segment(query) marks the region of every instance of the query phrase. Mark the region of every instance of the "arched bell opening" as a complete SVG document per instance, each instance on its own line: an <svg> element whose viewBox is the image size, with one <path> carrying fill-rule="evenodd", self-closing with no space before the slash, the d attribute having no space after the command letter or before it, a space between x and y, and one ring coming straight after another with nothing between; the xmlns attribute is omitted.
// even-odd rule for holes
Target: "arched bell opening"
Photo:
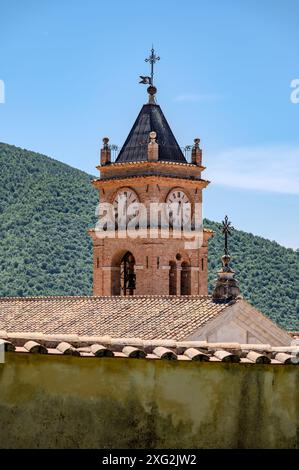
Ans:
<svg viewBox="0 0 299 470"><path fill-rule="evenodd" d="M119 296L120 295L134 295L134 291L136 287L135 260L135 259L131 252L125 252L123 251L118 253L114 256L112 260L111 273L111 295Z"/></svg>
<svg viewBox="0 0 299 470"><path fill-rule="evenodd" d="M184 261L181 265L181 278L180 282L181 286L181 295L190 295L191 293L191 268L190 263Z"/></svg>
<svg viewBox="0 0 299 470"><path fill-rule="evenodd" d="M177 293L177 269L176 262L172 261L170 261L169 264L169 295L176 295Z"/></svg>
<svg viewBox="0 0 299 470"><path fill-rule="evenodd" d="M134 295L134 291L136 288L135 260L135 259L131 252L127 252L121 260L120 267L120 295L128 296L129 295Z"/></svg>

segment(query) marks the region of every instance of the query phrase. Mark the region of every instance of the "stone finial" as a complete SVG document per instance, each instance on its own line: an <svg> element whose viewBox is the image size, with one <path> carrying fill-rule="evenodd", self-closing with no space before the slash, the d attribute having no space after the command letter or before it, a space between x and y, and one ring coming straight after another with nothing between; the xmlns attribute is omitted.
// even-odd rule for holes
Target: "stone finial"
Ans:
<svg viewBox="0 0 299 470"><path fill-rule="evenodd" d="M103 149L108 149L109 138L107 137L105 137L101 140L103 140Z"/></svg>
<svg viewBox="0 0 299 470"><path fill-rule="evenodd" d="M156 143L156 139L157 135L155 131L151 131L149 135L150 139L150 143L152 144Z"/></svg>
<svg viewBox="0 0 299 470"><path fill-rule="evenodd" d="M217 272L218 276L214 290L212 296L214 301L219 303L223 303L231 301L237 298L240 294L240 290L238 286L238 282L234 278L235 273L231 268L229 264L231 258L228 252L228 235L231 235L233 228L226 215L223 222L222 221L221 230L225 237L224 244L224 254L221 259L222 263L222 269Z"/></svg>
<svg viewBox="0 0 299 470"><path fill-rule="evenodd" d="M157 135L155 131L151 131L149 134L149 138L150 140L148 146L148 160L151 161L158 161L158 144L156 141L156 139Z"/></svg>
<svg viewBox="0 0 299 470"><path fill-rule="evenodd" d="M197 148L198 150L200 142L200 138L195 138L194 141L194 148Z"/></svg>
<svg viewBox="0 0 299 470"><path fill-rule="evenodd" d="M155 104L156 102L155 96L157 92L157 88L154 86L150 85L147 89L148 94L149 98L148 104Z"/></svg>
<svg viewBox="0 0 299 470"><path fill-rule="evenodd" d="M104 137L103 140L103 146L101 150L101 164L102 166L110 163L111 161L111 151L109 145L109 139L108 137Z"/></svg>
<svg viewBox="0 0 299 470"><path fill-rule="evenodd" d="M240 291L237 280L233 278L235 273L229 266L230 256L224 255L222 258L222 269L217 273L218 277L216 283L212 296L214 301L220 303L224 303L229 302L235 299L240 295Z"/></svg>
<svg viewBox="0 0 299 470"><path fill-rule="evenodd" d="M199 146L200 142L200 140L199 138L195 138L194 140L194 144L192 148L192 163L198 166L201 166L202 164L202 151Z"/></svg>

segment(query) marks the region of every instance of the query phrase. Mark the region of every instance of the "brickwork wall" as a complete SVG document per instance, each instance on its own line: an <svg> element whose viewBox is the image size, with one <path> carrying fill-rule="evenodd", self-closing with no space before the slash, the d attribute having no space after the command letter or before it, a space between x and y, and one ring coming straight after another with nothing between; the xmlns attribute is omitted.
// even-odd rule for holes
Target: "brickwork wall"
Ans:
<svg viewBox="0 0 299 470"><path fill-rule="evenodd" d="M135 294L149 295L154 294L169 294L169 264L174 261L177 265L177 295L181 295L180 276L181 263L188 263L190 267L191 288L190 294L199 294L206 295L208 291L208 274L207 270L208 242L211 233L204 232L202 247L195 249L186 249L185 242L191 240L180 238L163 238L159 232L159 238L152 238L147 231L147 238L108 238L100 239L92 232L94 251L93 265L94 279L94 295L107 295L118 294L117 281L119 270L120 262L124 254L128 251L132 253L135 259L136 287ZM108 181L99 180L96 185L99 190L100 201L112 203L119 189L123 187L129 188L135 191L139 199L147 208L148 214L150 213L150 204L154 202L164 202L170 190L177 188L182 188L195 208L194 203L202 203L202 190L205 185L202 181L177 180L169 177L144 177L135 179L129 179L125 182L116 180ZM178 254L180 259L176 259Z"/></svg>

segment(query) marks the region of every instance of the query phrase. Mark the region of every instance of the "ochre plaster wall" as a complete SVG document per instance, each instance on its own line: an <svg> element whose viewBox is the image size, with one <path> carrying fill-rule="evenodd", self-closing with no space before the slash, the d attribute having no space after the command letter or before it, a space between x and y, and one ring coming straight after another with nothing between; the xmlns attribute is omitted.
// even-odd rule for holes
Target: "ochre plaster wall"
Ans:
<svg viewBox="0 0 299 470"><path fill-rule="evenodd" d="M6 353L6 363L0 365L0 448L209 448L298 448L299 368L291 365L250 365L137 359L93 358L17 353Z"/></svg>

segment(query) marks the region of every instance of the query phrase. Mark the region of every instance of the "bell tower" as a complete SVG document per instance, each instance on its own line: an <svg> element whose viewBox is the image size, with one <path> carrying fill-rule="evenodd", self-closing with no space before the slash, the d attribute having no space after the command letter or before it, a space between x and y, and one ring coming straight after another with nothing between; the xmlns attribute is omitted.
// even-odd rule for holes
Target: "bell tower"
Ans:
<svg viewBox="0 0 299 470"><path fill-rule="evenodd" d="M196 226L202 202L202 191L209 183L200 176L205 168L202 164L202 151L200 147L200 139L194 139L191 156L191 163L187 161L160 107L156 102L156 88L153 84L153 65L159 59L152 48L150 57L146 60L151 63L151 77L141 77L141 83L149 84L148 90L148 103L143 106L128 136L115 161L111 162L111 151L108 137L103 139L99 169L101 177L93 181L93 185L98 189L100 202L99 227L88 231L93 241L93 295L98 296L123 295L208 295L208 239L214 232ZM200 231L200 243L191 243L198 230ZM103 214L106 222L108 213L113 223L107 222L103 223ZM120 223L120 215L125 212L125 216ZM133 231L127 231L132 225Z"/></svg>

